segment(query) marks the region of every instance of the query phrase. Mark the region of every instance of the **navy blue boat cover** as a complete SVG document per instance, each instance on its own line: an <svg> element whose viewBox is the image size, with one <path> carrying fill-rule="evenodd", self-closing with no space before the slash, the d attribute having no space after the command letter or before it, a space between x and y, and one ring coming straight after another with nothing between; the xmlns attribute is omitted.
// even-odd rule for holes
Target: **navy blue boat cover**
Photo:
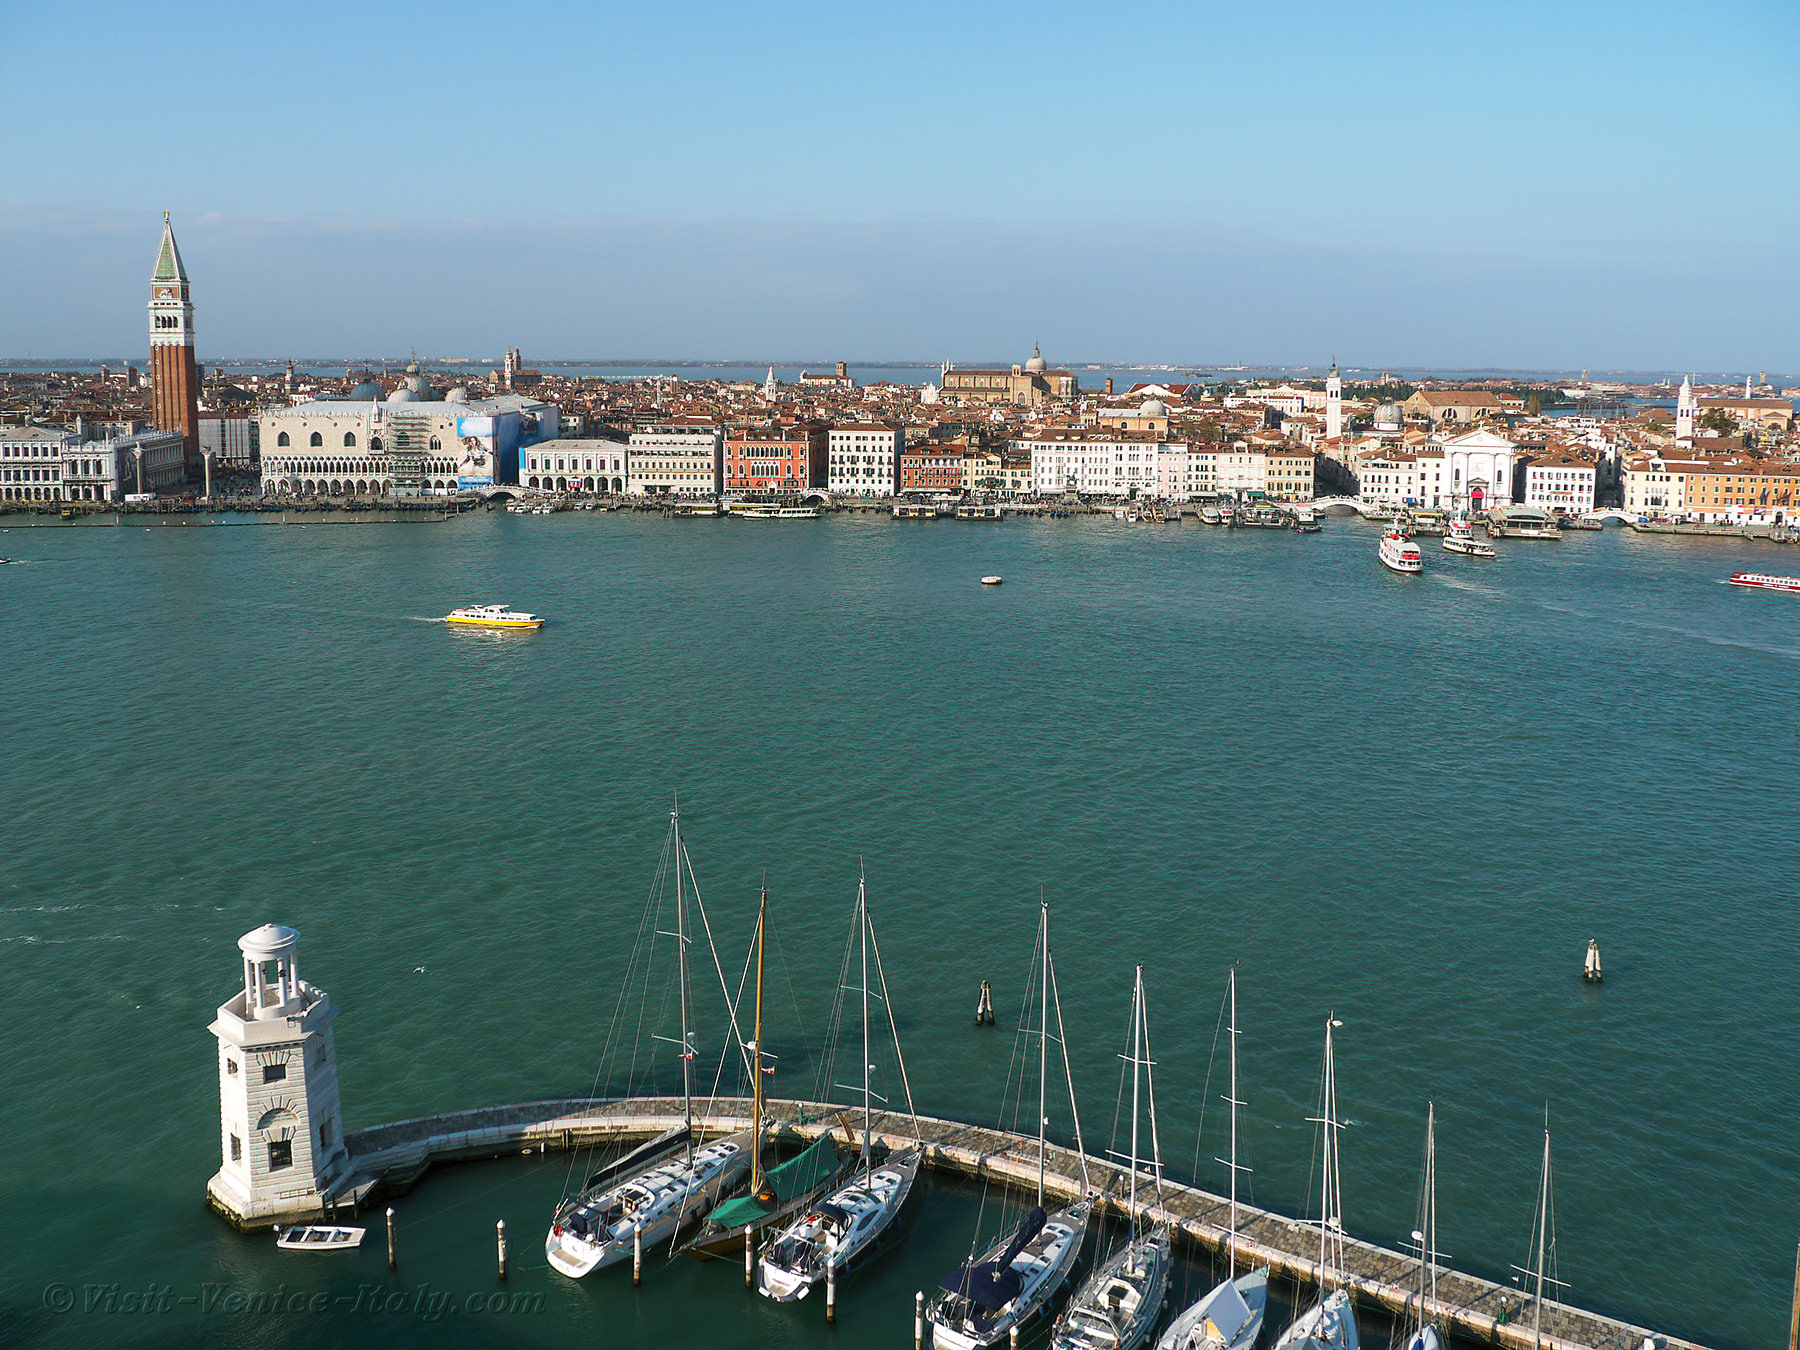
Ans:
<svg viewBox="0 0 1800 1350"><path fill-rule="evenodd" d="M1021 1284L1019 1274L1011 1265L1014 1258L1035 1238L1047 1220L1042 1207L1034 1206L1004 1250L995 1259L964 1264L939 1283L940 1287L953 1294L969 1298L980 1307L997 1312L1018 1296Z"/></svg>

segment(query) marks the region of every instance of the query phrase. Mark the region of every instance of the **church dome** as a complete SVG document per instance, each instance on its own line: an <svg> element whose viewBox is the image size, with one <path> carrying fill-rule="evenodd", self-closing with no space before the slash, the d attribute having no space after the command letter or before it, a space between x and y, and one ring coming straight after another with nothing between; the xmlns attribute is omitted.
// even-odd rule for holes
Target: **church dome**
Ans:
<svg viewBox="0 0 1800 1350"><path fill-rule="evenodd" d="M422 401L419 392L403 383L387 396L386 403L405 403Z"/></svg>
<svg viewBox="0 0 1800 1350"><path fill-rule="evenodd" d="M371 381L365 381L353 387L347 397L352 401L380 401L382 397L382 391L379 385Z"/></svg>
<svg viewBox="0 0 1800 1350"><path fill-rule="evenodd" d="M1023 369L1026 373L1044 373L1047 369L1047 363L1038 348L1034 345L1034 350L1031 358L1024 364Z"/></svg>
<svg viewBox="0 0 1800 1350"><path fill-rule="evenodd" d="M1163 417L1167 415L1167 408L1161 400L1153 397L1145 400L1138 411L1139 415L1145 417Z"/></svg>
<svg viewBox="0 0 1800 1350"><path fill-rule="evenodd" d="M451 388L445 396L445 401L455 403L466 403L470 401L470 392L466 386L459 385Z"/></svg>
<svg viewBox="0 0 1800 1350"><path fill-rule="evenodd" d="M1375 425L1378 430L1397 430L1403 425L1404 417L1400 404L1390 402L1380 405L1375 415Z"/></svg>

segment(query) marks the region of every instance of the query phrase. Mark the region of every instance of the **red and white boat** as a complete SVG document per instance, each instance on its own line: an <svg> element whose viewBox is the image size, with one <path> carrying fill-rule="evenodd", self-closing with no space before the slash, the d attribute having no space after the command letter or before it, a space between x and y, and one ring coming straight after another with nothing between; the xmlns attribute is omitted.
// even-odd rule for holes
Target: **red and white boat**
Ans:
<svg viewBox="0 0 1800 1350"><path fill-rule="evenodd" d="M1800 594L1800 577L1741 572L1735 572L1727 579L1731 585L1774 590Z"/></svg>
<svg viewBox="0 0 1800 1350"><path fill-rule="evenodd" d="M1396 527L1386 531L1380 543L1378 554L1380 562L1391 570L1405 574L1415 574L1422 571L1422 561L1419 547L1404 531Z"/></svg>

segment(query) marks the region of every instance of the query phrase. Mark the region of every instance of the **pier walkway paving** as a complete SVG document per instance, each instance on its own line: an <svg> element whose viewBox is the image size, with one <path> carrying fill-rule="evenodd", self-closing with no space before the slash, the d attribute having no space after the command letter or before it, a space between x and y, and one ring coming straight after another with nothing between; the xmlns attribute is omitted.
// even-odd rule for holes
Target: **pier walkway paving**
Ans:
<svg viewBox="0 0 1800 1350"><path fill-rule="evenodd" d="M649 1097L601 1100L557 1100L455 1111L351 1132L345 1140L353 1159L351 1193L359 1201L406 1190L431 1166L452 1161L643 1140L682 1123L680 1098ZM1699 1350L1689 1343L1547 1299L1543 1306L1541 1340L1533 1341L1531 1300L1519 1290L1439 1266L1430 1316L1462 1341L1525 1350L1642 1350L1647 1341L1661 1350ZM1035 1137L923 1115L916 1120L927 1166L1020 1189L1036 1188L1038 1147ZM1237 1251L1239 1263L1264 1264L1295 1287L1310 1288L1318 1283L1318 1227L1239 1202ZM1420 1259L1345 1237L1345 1284L1359 1305L1380 1308L1403 1322L1417 1312ZM1169 1224L1179 1238L1208 1253L1222 1253L1228 1237L1229 1200L1194 1186L1165 1180L1159 1195L1140 1172L1140 1218ZM782 1101L765 1103L774 1137L801 1144L837 1127L841 1114L860 1125L860 1111L840 1104ZM721 1098L696 1105L696 1128L706 1136L737 1132L750 1124L748 1098ZM1082 1192L1082 1158L1073 1150L1050 1145L1046 1165L1046 1192L1072 1199ZM1088 1183L1113 1213L1125 1215L1128 1168L1088 1155ZM892 1148L912 1142L912 1117L882 1111L873 1115L874 1138Z"/></svg>

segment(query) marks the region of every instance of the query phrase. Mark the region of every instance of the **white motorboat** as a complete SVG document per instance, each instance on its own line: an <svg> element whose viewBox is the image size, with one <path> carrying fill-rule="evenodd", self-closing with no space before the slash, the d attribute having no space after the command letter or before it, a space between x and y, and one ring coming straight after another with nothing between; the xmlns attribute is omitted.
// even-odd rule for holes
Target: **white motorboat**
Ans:
<svg viewBox="0 0 1800 1350"><path fill-rule="evenodd" d="M873 1134L869 1003L872 973L880 987L878 995L887 1015L908 1114L916 1118L898 1039L891 1000L868 912L865 879L859 876L853 943L860 942L861 1042L864 1106L862 1158L850 1181L781 1229L765 1249L757 1266L756 1287L762 1295L780 1303L803 1300L817 1284L843 1275L860 1258L871 1253L901 1211L912 1188L922 1161L922 1146L913 1145L876 1164L873 1158ZM868 961L873 947L876 961L872 972ZM847 952L845 970L851 969Z"/></svg>
<svg viewBox="0 0 1800 1350"><path fill-rule="evenodd" d="M277 1245L280 1249L298 1251L326 1251L352 1249L360 1245L367 1231L362 1227L317 1225L313 1226L299 1226L277 1229Z"/></svg>
<svg viewBox="0 0 1800 1350"><path fill-rule="evenodd" d="M1327 1017L1321 1093L1321 1198L1319 1259L1321 1299L1299 1313L1274 1346L1276 1350L1359 1350L1359 1334L1350 1297L1342 1285L1344 1234L1341 1221L1341 1175L1336 1134L1341 1127L1336 1117L1334 1044L1332 1031L1343 1024L1333 1017Z"/></svg>
<svg viewBox="0 0 1800 1350"><path fill-rule="evenodd" d="M1158 1350L1251 1350L1261 1332L1267 1305L1268 1266L1239 1276L1236 1271L1237 1174L1241 1169L1237 1161L1237 1114L1238 1110L1235 967L1229 974L1230 1025L1230 1082L1227 1100L1230 1105L1230 1203L1227 1247L1229 1264L1227 1278L1196 1303L1177 1315L1158 1343Z"/></svg>
<svg viewBox="0 0 1800 1350"><path fill-rule="evenodd" d="M1379 546L1378 557L1383 565L1396 572L1404 574L1417 574L1423 569L1419 546L1400 528L1392 528L1384 532Z"/></svg>
<svg viewBox="0 0 1800 1350"><path fill-rule="evenodd" d="M980 580L983 586L998 586L1002 584L1003 580L1002 576L996 574L984 575Z"/></svg>
<svg viewBox="0 0 1800 1350"><path fill-rule="evenodd" d="M734 508L731 514L740 519L778 519L782 520L803 519L816 519L822 514L817 506L786 505L782 506L760 505Z"/></svg>
<svg viewBox="0 0 1800 1350"><path fill-rule="evenodd" d="M658 1037L677 1045L682 1077L683 1126L664 1139L675 1143L673 1156L660 1147L638 1153L596 1173L581 1188L558 1204L545 1240L545 1256L552 1269L577 1279L661 1241L672 1242L684 1226L705 1216L749 1168L759 1133L754 1127L699 1147L694 1126L692 1079L695 1050L690 1018L689 948L693 939L688 920L688 897L690 890L705 933L711 933L681 838L679 809L671 811L669 838L646 911L645 929L673 939L680 1018L680 1039ZM662 879L672 872L674 888L674 932L664 932ZM734 1009L727 998L733 1043L741 1044ZM646 1166L638 1161L644 1152L655 1152L657 1158Z"/></svg>
<svg viewBox="0 0 1800 1350"><path fill-rule="evenodd" d="M1139 1167L1138 1112L1140 1083L1154 1063L1149 1046L1141 965L1135 973L1130 1054L1126 1057L1132 1068L1132 1117L1127 1212L1132 1227L1127 1240L1095 1267L1056 1322L1051 1335L1051 1350L1134 1350L1146 1342L1165 1305L1170 1271L1171 1233L1159 1224L1146 1233L1138 1230L1139 1217L1136 1202ZM1153 1083L1151 1079L1149 1115L1156 1185L1160 1191L1160 1149L1156 1134Z"/></svg>
<svg viewBox="0 0 1800 1350"><path fill-rule="evenodd" d="M1223 520L1219 508L1210 504L1201 506L1199 513L1201 520L1206 524L1214 526L1221 525Z"/></svg>
<svg viewBox="0 0 1800 1350"><path fill-rule="evenodd" d="M1068 1063L1059 999L1054 986L1047 903L1041 901L1038 947L1041 953L1039 1010L1038 1191L1035 1203L1017 1227L989 1246L979 1259L967 1261L940 1282L929 1311L934 1350L983 1350L1006 1340L1045 1309L1068 1279L1081 1252L1093 1205L1086 1197L1048 1217L1043 1208L1046 1164L1047 1081L1050 1008L1055 1007L1058 1024L1057 1044L1064 1046L1064 1075L1070 1084L1069 1101L1082 1172L1083 1192L1087 1190L1086 1158Z"/></svg>

